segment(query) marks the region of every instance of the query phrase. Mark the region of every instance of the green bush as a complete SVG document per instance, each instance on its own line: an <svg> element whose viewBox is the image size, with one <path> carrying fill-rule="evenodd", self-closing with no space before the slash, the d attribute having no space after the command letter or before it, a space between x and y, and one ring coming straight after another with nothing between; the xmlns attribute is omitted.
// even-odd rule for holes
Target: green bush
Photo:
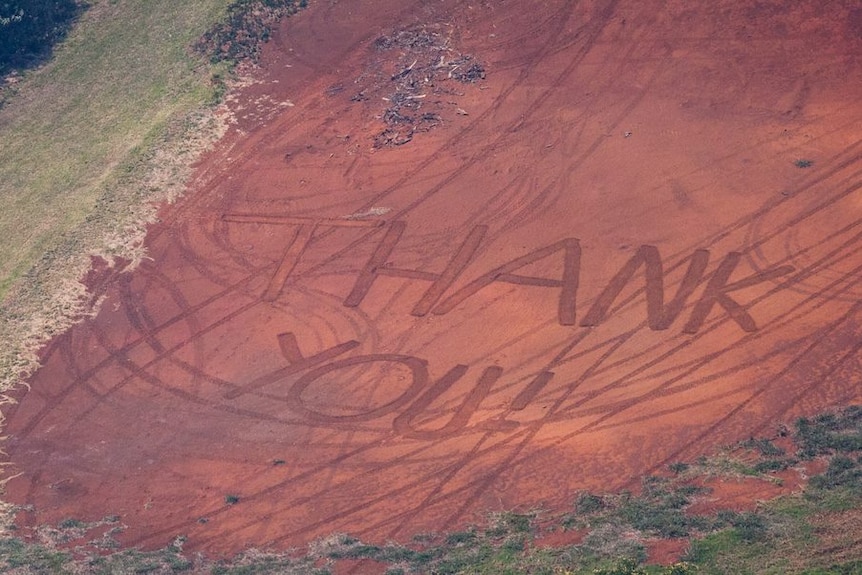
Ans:
<svg viewBox="0 0 862 575"><path fill-rule="evenodd" d="M38 63L48 57L55 43L64 37L76 17L83 8L83 4L72 0L0 0L0 75L14 68L24 68Z"/></svg>
<svg viewBox="0 0 862 575"><path fill-rule="evenodd" d="M862 489L862 468L857 461L849 457L842 455L837 455L831 458L827 470L822 474L811 478L811 486L820 489L832 489L840 487L847 487L857 489Z"/></svg>
<svg viewBox="0 0 862 575"><path fill-rule="evenodd" d="M760 541L766 538L767 531L767 526L763 517L757 513L751 512L740 513L730 512L727 521L735 530L740 539L745 542ZM719 516L721 519L721 512Z"/></svg>
<svg viewBox="0 0 862 575"><path fill-rule="evenodd" d="M777 459L765 459L757 462L752 468L759 473L767 473L773 471L782 471L798 463L798 460L794 458L779 458Z"/></svg>
<svg viewBox="0 0 862 575"><path fill-rule="evenodd" d="M579 495L575 505L575 509L578 514L585 515L590 515L599 512L605 508L605 504L604 500L601 496L592 494L588 492L584 492Z"/></svg>
<svg viewBox="0 0 862 575"><path fill-rule="evenodd" d="M305 0L236 0L229 6L226 20L213 28L198 41L195 47L199 53L208 55L213 63L225 61L234 63L246 58L256 60L259 56L262 43L268 42L273 27L281 17L293 14L308 5Z"/></svg>
<svg viewBox="0 0 862 575"><path fill-rule="evenodd" d="M768 457L774 457L781 456L785 454L784 450L774 444L771 440L764 438L754 439L756 438L750 438L749 440L743 441L740 445L745 448L756 450L763 456Z"/></svg>
<svg viewBox="0 0 862 575"><path fill-rule="evenodd" d="M836 414L832 413L822 414L812 419L804 418L797 419L795 439L800 446L799 453L800 457L809 458L824 454L829 454L836 452L849 453L862 450L862 406L851 406Z"/></svg>

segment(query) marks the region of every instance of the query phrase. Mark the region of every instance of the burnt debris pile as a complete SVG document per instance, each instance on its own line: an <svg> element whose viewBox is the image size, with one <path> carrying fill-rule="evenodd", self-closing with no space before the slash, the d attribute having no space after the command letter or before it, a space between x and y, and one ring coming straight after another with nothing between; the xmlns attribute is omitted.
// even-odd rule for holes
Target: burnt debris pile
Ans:
<svg viewBox="0 0 862 575"><path fill-rule="evenodd" d="M382 55L376 70L368 71L354 81L360 88L350 99L355 102L367 102L376 107L376 101L385 102L385 109L378 114L384 128L375 136L374 147L380 148L404 145L412 140L415 134L429 131L455 115L467 115L466 111L460 108L457 100L463 93L464 85L477 84L486 78L485 66L469 54L463 54L451 47L451 38L439 29L423 26L402 30L377 38L373 45L375 50Z"/></svg>

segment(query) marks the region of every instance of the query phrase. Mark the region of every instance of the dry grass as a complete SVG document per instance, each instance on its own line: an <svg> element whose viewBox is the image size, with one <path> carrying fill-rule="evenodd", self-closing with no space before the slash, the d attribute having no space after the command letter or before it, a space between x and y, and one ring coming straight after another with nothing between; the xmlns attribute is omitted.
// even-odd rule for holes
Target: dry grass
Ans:
<svg viewBox="0 0 862 575"><path fill-rule="evenodd" d="M223 133L227 122L222 110L213 107L215 88L210 77L216 70L188 47L221 16L230 0L155 0L145 3L128 0L95 0L48 65L18 78L0 111L0 199L6 208L0 215L0 410L14 401L9 395L38 365L38 349L77 321L97 311L100 302L91 300L80 281L91 265L91 256L99 256L111 263L120 257L135 264L145 258L144 241L146 225L155 219L156 202L171 202L181 195L190 176L192 162ZM10 524L15 510L0 501L0 529Z"/></svg>
<svg viewBox="0 0 862 575"><path fill-rule="evenodd" d="M209 105L215 92L210 79L214 69L188 47L222 16L230 0L155 1L143 3L127 0L95 0L48 64L16 81L14 95L0 111L0 199L6 208L0 215L0 394L9 391L37 366L36 352L45 341L95 309L79 280L90 266L90 255L98 255L110 262L117 257L136 262L143 258L145 225L155 217L154 202L171 201L182 193L194 159L223 133L224 122ZM12 401L3 394L0 405Z"/></svg>

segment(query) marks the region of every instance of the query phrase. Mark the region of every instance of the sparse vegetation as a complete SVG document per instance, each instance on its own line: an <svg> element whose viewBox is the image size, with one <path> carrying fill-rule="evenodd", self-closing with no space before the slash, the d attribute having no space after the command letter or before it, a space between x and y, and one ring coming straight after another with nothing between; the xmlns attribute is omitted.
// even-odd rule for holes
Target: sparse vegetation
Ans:
<svg viewBox="0 0 862 575"><path fill-rule="evenodd" d="M858 440L862 432L862 409L857 405L835 413L827 413L810 419L802 418L796 422L794 437L800 459L827 458L828 464L825 471L812 477L803 494L785 497L762 505L757 511L731 521L731 527L694 540L684 558L698 566L701 573L712 574L735 573L784 573L821 574L862 573L862 542L848 532L858 533L858 526L862 520L862 491L859 482L862 445ZM774 459L765 458L761 461L789 461L773 452Z"/></svg>
<svg viewBox="0 0 862 575"><path fill-rule="evenodd" d="M42 545L28 544L19 539L11 538L2 538L0 542L0 571L6 571L12 569L24 570L30 573L54 573L63 572L62 567L71 561L71 555Z"/></svg>
<svg viewBox="0 0 862 575"><path fill-rule="evenodd" d="M303 556L248 551L228 561L211 562L202 557L188 558L182 553L183 538L156 552L125 550L107 554L98 540L75 547L94 526L115 525L116 517L92 525L69 518L55 528L41 531L38 543L25 543L21 538L0 538L0 569L15 569L17 573L206 573L217 575L276 574L328 574L334 572L340 561L374 560L387 575L429 574L658 575L722 575L731 573L821 575L844 575L862 573L862 544L858 539L858 527L862 519L862 490L859 485L862 450L856 440L862 430L862 410L853 406L841 412L797 421L795 438L801 456L828 458L824 473L814 476L805 492L764 503L753 511L720 510L703 516L689 512L688 505L709 494L708 489L697 484L697 479L727 472L726 480L752 479L735 471L740 466L753 470L762 461L787 461L784 451L768 440L752 439L734 447L757 455L752 465L735 462L731 451L700 459L694 463L674 466L674 477L646 476L639 493L603 494L581 493L574 499L572 512L556 519L538 511L496 513L486 523L446 534L421 534L409 544L371 545L346 534L337 534L312 544ZM670 565L646 565L648 545L657 538L684 538L691 543L681 560ZM579 542L559 547L543 547L539 542L545 533L574 528L585 531ZM237 495L227 495L224 502L231 504L240 501Z"/></svg>
<svg viewBox="0 0 862 575"><path fill-rule="evenodd" d="M796 441L799 446L798 456L809 459L818 455L828 455L836 452L841 453L853 453L862 451L862 406L851 406L838 413L827 413L811 418L801 418L796 423Z"/></svg>
<svg viewBox="0 0 862 575"><path fill-rule="evenodd" d="M794 165L799 168L807 168L812 166L814 162L812 160L806 159L796 159L798 160L794 161Z"/></svg>
<svg viewBox="0 0 862 575"><path fill-rule="evenodd" d="M751 438L740 443L741 447L758 451L761 456L768 457L784 456L785 451L774 444L772 440L764 438Z"/></svg>
<svg viewBox="0 0 862 575"><path fill-rule="evenodd" d="M307 5L307 0L235 0L228 8L228 16L223 22L215 26L200 38L195 45L196 51L211 58L213 63L224 62L236 63L244 59L256 60L259 56L261 44L269 39L273 26L283 17L293 14Z"/></svg>
<svg viewBox="0 0 862 575"><path fill-rule="evenodd" d="M696 567L690 564L684 563L677 563L670 566L657 567L650 568L639 565L636 561L630 560L623 560L612 566L605 568L597 568L592 572L596 575L685 575L697 573Z"/></svg>

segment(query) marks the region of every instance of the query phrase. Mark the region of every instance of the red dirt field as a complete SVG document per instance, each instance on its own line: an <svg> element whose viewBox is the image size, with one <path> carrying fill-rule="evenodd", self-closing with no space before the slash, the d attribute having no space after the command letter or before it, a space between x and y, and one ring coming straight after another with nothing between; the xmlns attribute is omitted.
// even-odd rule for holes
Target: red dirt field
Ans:
<svg viewBox="0 0 862 575"><path fill-rule="evenodd" d="M249 547L283 549L343 530L369 541L400 540L477 521L488 511L521 508L569 509L578 489L611 490L637 484L642 475L753 435L768 434L792 418L862 399L862 136L862 10L855 1L612 1L320 0L283 24L266 48L257 83L242 90L233 105L238 121L217 149L204 159L185 199L165 209L147 239L152 258L131 273L91 280L105 299L100 312L51 344L26 396L8 414L5 449L11 461L7 500L33 507L18 519L27 525L120 514L127 544L153 548L187 534L186 549L224 555Z"/></svg>

